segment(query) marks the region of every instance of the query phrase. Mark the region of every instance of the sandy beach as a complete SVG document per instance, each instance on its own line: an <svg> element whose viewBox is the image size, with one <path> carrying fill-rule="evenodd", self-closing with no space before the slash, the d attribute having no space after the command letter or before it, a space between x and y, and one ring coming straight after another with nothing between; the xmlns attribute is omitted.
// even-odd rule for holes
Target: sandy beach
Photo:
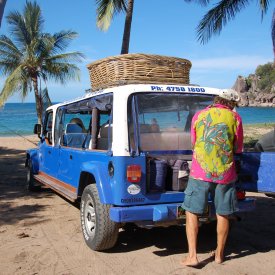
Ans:
<svg viewBox="0 0 275 275"><path fill-rule="evenodd" d="M215 232L211 226L203 226L199 233L198 253L202 264L198 269L180 266L181 259L187 255L187 245L184 227L156 228L150 230L138 229L131 232L121 230L116 248L106 252L94 252L87 247L83 239L80 227L79 209L45 187L38 193L30 193L25 190L25 182L26 172L24 166L25 152L27 148L35 147L34 143L38 141L37 137L31 136L25 138L17 137L0 137L0 274L6 275L11 274L115 274L121 275L126 274L228 274L275 274L275 200L262 194L250 193L249 196L257 197L256 211L241 215L242 220L234 224L231 230L226 251L226 261L220 265L213 262L210 254L216 245Z"/></svg>

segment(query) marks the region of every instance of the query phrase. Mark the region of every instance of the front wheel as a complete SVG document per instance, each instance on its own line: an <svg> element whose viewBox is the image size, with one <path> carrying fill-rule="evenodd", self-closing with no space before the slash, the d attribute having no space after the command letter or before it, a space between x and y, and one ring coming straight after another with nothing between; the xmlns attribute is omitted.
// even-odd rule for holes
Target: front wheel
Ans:
<svg viewBox="0 0 275 275"><path fill-rule="evenodd" d="M93 250L97 251L101 251L106 250L112 248L115 244L117 240L119 227L117 223L111 221L109 217L110 205L102 204L99 199L98 192L95 184L91 184L86 186L83 192L81 199L80 211L81 219L81 225L84 238L87 245Z"/></svg>
<svg viewBox="0 0 275 275"><path fill-rule="evenodd" d="M28 191L40 191L41 187L41 185L34 179L33 174L32 164L31 160L28 160L27 171L26 187Z"/></svg>

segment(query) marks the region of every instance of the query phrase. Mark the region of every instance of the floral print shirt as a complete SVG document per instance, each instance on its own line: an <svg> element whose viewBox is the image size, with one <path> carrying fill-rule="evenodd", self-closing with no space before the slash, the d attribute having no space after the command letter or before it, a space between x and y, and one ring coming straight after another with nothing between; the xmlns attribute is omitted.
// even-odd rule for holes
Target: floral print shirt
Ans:
<svg viewBox="0 0 275 275"><path fill-rule="evenodd" d="M240 116L229 108L220 104L214 104L196 113L192 119L191 132L191 138L193 149L193 153L192 164L190 173L190 177L205 181L226 184L235 181L237 177L235 167L233 153L241 153L243 148L243 134L242 121Z"/></svg>

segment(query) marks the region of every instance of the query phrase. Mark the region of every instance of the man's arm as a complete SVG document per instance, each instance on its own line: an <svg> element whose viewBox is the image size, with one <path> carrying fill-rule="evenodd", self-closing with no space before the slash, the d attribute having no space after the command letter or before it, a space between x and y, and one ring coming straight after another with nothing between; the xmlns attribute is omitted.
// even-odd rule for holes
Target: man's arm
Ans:
<svg viewBox="0 0 275 275"><path fill-rule="evenodd" d="M196 122L198 117L198 113L196 113L193 117L192 119L190 132L191 136L191 141L192 147L193 149L196 142Z"/></svg>
<svg viewBox="0 0 275 275"><path fill-rule="evenodd" d="M237 127L234 140L234 153L242 153L243 151L243 128L242 121L241 117L237 114L236 118L237 120Z"/></svg>

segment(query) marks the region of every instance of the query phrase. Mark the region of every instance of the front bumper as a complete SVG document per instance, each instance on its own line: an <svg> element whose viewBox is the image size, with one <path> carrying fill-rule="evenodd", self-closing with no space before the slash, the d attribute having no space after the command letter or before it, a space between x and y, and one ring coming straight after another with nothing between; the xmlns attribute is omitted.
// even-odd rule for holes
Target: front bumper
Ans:
<svg viewBox="0 0 275 275"><path fill-rule="evenodd" d="M121 223L130 222L146 221L159 222L174 221L178 220L178 207L181 206L181 203L173 203L169 204L146 205L123 207L119 207L113 206L110 210L110 219L115 222ZM255 199L250 198L246 198L246 199L238 202L239 212L246 212L251 211L255 209ZM210 219L215 216L215 208L213 202L209 202L209 211L208 218Z"/></svg>

